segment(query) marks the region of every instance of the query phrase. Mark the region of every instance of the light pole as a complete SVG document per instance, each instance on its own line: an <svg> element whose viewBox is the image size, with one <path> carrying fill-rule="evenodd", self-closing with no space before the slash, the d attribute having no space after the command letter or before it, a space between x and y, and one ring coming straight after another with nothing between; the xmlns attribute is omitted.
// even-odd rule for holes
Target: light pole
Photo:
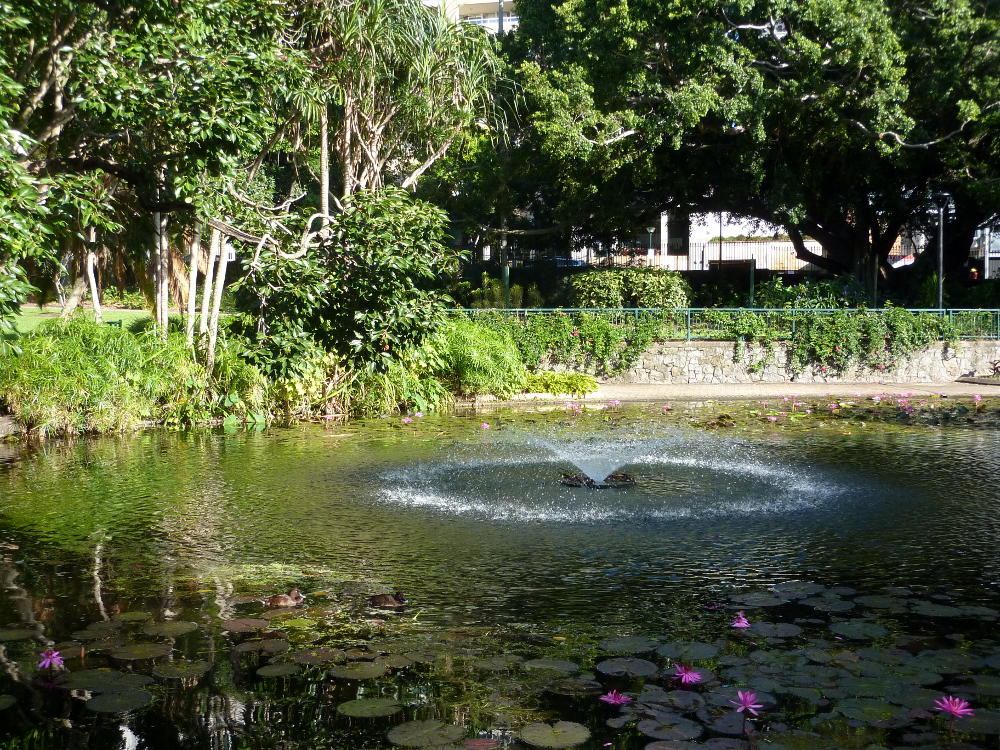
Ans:
<svg viewBox="0 0 1000 750"><path fill-rule="evenodd" d="M935 196L938 212L938 275L937 306L939 310L944 309L943 300L944 258L944 224L945 212L948 207L951 196L943 191Z"/></svg>
<svg viewBox="0 0 1000 750"><path fill-rule="evenodd" d="M656 226L647 226L646 229L648 236L647 262L647 266L652 266L654 259L653 235L656 230Z"/></svg>
<svg viewBox="0 0 1000 750"><path fill-rule="evenodd" d="M720 268L721 270L723 259L723 230L724 212L720 211L719 216L719 258Z"/></svg>

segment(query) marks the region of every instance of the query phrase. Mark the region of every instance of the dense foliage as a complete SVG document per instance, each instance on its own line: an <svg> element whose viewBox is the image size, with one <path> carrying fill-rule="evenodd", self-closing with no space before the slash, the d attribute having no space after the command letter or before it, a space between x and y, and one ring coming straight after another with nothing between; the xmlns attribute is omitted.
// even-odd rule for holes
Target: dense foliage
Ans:
<svg viewBox="0 0 1000 750"><path fill-rule="evenodd" d="M241 330L247 341L248 355L262 370L276 376L295 374L300 365L328 352L344 357L355 368L368 367L385 373L393 361L417 348L442 325L449 298L432 288L435 279L455 273L460 254L443 243L446 220L445 213L397 188L358 193L345 201L343 210L324 233L320 246L300 257L288 257L277 251L266 251L249 261L245 277L238 283L237 304L244 315Z"/></svg>
<svg viewBox="0 0 1000 750"><path fill-rule="evenodd" d="M265 421L267 383L263 376L239 357L236 351L225 347L220 351L219 366L214 377L209 377L203 366L193 360L182 335L174 333L164 342L151 331L136 333L119 327L98 325L82 319L66 323L45 325L20 339L21 352L0 355L0 403L23 425L38 435L127 431L152 423L189 424L215 419L234 422Z"/></svg>
<svg viewBox="0 0 1000 750"><path fill-rule="evenodd" d="M528 369L534 372L552 365L577 368L603 376L614 376L631 367L641 354L660 334L664 320L662 316L646 312L621 316L598 312L558 313L550 315L529 315L523 318L510 317L501 313L483 313L476 317L477 322L509 335L516 344Z"/></svg>
<svg viewBox="0 0 1000 750"><path fill-rule="evenodd" d="M681 275L675 272L656 269L601 269L573 275L569 280L568 301L569 307L614 309L629 308L684 308L689 306L690 288Z"/></svg>
<svg viewBox="0 0 1000 750"><path fill-rule="evenodd" d="M466 319L456 318L449 322L444 332L444 346L443 357L446 369L442 374L445 381L454 392L466 396L489 394L502 398L508 398L524 390L527 380L527 373L518 349L508 330L487 327Z"/></svg>

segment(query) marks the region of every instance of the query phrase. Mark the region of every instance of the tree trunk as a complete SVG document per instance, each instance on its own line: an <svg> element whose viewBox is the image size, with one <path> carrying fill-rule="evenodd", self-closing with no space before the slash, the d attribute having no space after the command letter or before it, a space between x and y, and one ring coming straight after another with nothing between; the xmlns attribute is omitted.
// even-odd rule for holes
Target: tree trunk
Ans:
<svg viewBox="0 0 1000 750"><path fill-rule="evenodd" d="M87 276L89 283L90 291L95 317L95 321L99 324L103 323L103 317L99 291L95 271L98 259L97 254L94 250L89 250L87 256Z"/></svg>
<svg viewBox="0 0 1000 750"><path fill-rule="evenodd" d="M212 307L208 334L209 338L206 356L206 369L210 376L214 370L215 352L217 337L219 315L228 262L228 252L223 241L220 248L216 278L213 293Z"/></svg>
<svg viewBox="0 0 1000 750"><path fill-rule="evenodd" d="M211 234L204 283L202 293L201 316L199 328L199 334L203 337L207 335L209 328L209 318L211 301L213 294L214 271L216 260L220 252L222 237L220 230L213 229Z"/></svg>
<svg viewBox="0 0 1000 750"><path fill-rule="evenodd" d="M196 301L198 270L201 251L201 224L197 223L195 232L190 242L190 250L189 273L187 301L186 340L189 348L193 348L194 342L194 332L196 312Z"/></svg>
<svg viewBox="0 0 1000 750"><path fill-rule="evenodd" d="M162 245L161 234L162 225L160 212L153 212L153 242L151 267L153 280L153 309L155 326L159 329L162 323L161 306L162 295L161 290L162 281L161 274L162 265L161 260Z"/></svg>
<svg viewBox="0 0 1000 750"><path fill-rule="evenodd" d="M71 289L61 312L61 317L65 319L69 318L73 314L85 295L86 291L86 283L85 276L81 274L75 274Z"/></svg>
<svg viewBox="0 0 1000 750"><path fill-rule="evenodd" d="M321 109L320 120L320 210L323 215L322 226L328 226L330 222L330 165L328 109L325 101Z"/></svg>
<svg viewBox="0 0 1000 750"><path fill-rule="evenodd" d="M160 213L159 246L159 273L160 285L159 294L160 326L161 336L165 341L168 335L169 315L169 298L170 255L167 214Z"/></svg>

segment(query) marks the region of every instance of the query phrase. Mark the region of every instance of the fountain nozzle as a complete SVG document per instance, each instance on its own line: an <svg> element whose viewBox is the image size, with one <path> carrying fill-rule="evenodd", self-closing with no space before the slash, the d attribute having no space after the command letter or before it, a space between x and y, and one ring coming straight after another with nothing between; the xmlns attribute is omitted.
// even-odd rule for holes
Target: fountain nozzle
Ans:
<svg viewBox="0 0 1000 750"><path fill-rule="evenodd" d="M563 473L560 481L564 486L594 489L621 489L634 486L637 482L631 475L620 472L613 473L601 480L596 480L581 472L574 474Z"/></svg>

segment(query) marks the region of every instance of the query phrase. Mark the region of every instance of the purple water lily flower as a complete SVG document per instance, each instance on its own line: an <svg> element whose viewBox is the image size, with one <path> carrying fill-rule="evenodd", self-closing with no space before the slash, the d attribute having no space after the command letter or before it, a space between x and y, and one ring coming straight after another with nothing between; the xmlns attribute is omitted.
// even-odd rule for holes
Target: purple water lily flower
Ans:
<svg viewBox="0 0 1000 750"><path fill-rule="evenodd" d="M756 703L757 697L756 693L749 691L745 691L737 690L738 701L729 701L736 709L739 714L745 711L755 716L759 715L757 709L762 709L764 704Z"/></svg>
<svg viewBox="0 0 1000 750"><path fill-rule="evenodd" d="M975 712L970 706L968 701L952 696L945 696L935 701L934 710L941 711L950 715L955 718L963 718L973 716Z"/></svg>
<svg viewBox="0 0 1000 750"><path fill-rule="evenodd" d="M738 611L735 618L731 624L731 627L741 629L749 628L751 625L745 615L745 611Z"/></svg>
<svg viewBox="0 0 1000 750"><path fill-rule="evenodd" d="M621 705L625 705L633 702L633 698L623 694L613 689L607 694L600 696L599 700L608 704L617 706Z"/></svg>
<svg viewBox="0 0 1000 750"><path fill-rule="evenodd" d="M38 665L38 669L60 669L64 667L64 662L59 651L49 649L44 651L40 655L41 659Z"/></svg>
<svg viewBox="0 0 1000 750"><path fill-rule="evenodd" d="M683 685L688 685L695 684L701 681L702 677L701 673L695 670L691 667L678 664L675 668L676 671L673 677L678 680Z"/></svg>

